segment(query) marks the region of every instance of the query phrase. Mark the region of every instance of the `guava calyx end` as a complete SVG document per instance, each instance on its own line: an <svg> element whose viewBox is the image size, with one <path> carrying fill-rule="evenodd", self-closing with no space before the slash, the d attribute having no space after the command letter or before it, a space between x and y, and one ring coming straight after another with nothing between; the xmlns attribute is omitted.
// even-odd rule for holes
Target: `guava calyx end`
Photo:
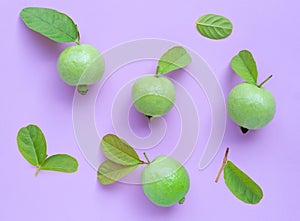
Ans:
<svg viewBox="0 0 300 221"><path fill-rule="evenodd" d="M86 95L88 91L88 86L86 85L78 85L77 88L78 92L82 95Z"/></svg>
<svg viewBox="0 0 300 221"><path fill-rule="evenodd" d="M185 197L181 198L178 202L179 204L183 204L185 200Z"/></svg>
<svg viewBox="0 0 300 221"><path fill-rule="evenodd" d="M243 134L245 134L250 130L241 126L240 127L240 128Z"/></svg>
<svg viewBox="0 0 300 221"><path fill-rule="evenodd" d="M144 116L147 117L150 121L153 117L154 116L147 115Z"/></svg>

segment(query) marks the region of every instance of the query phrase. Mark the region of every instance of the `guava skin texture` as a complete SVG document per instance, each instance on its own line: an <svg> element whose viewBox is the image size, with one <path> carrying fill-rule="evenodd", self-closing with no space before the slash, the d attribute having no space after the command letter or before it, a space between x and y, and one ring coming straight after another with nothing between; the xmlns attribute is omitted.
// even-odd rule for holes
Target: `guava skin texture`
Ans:
<svg viewBox="0 0 300 221"><path fill-rule="evenodd" d="M168 78L160 76L150 75L146 75L136 80L133 86L132 91L132 97L133 103L137 110L147 116L155 117L157 116L161 116L169 112L174 105L176 94L174 86L172 82Z"/></svg>
<svg viewBox="0 0 300 221"><path fill-rule="evenodd" d="M247 83L241 83L232 89L228 97L227 102L227 111L229 116L235 123L244 128L255 130L263 127L269 123L273 118L275 114L276 110L276 105L275 100L273 96L267 89L258 87L258 86Z"/></svg>
<svg viewBox="0 0 300 221"><path fill-rule="evenodd" d="M188 191L190 186L190 181L189 176L185 168L177 161L169 157L161 156L158 157L145 168L142 173L142 187L145 194L150 201L156 205L164 207L168 207L173 205L177 203L181 203Z"/></svg>
<svg viewBox="0 0 300 221"><path fill-rule="evenodd" d="M62 51L58 59L57 66L59 74L63 81L69 85L73 86L84 85L90 85L95 83L101 78L104 71L104 61L101 55L97 49L90 45L84 44L69 47Z"/></svg>

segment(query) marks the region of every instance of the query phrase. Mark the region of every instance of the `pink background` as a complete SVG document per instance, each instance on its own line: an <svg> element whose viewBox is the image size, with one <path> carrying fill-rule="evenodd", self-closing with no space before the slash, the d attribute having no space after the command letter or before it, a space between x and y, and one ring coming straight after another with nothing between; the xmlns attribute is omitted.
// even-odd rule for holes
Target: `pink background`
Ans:
<svg viewBox="0 0 300 221"><path fill-rule="evenodd" d="M1 132L0 165L1 182L0 197L0 220L154 220L254 220L258 221L273 220L299 221L299 188L300 184L299 147L299 125L300 100L299 73L300 6L297 1L232 1L199 1L193 0L185 1L157 0L147 1L133 0L123 1L119 0L101 1L92 0L80 1L13 1L0 1L1 13L1 74L2 78L1 91ZM95 171L84 158L77 146L72 127L72 103L74 88L65 85L58 76L56 68L56 60L59 54L69 44L57 44L27 29L18 16L21 9L28 6L50 7L66 13L72 17L79 26L82 43L90 43L101 51L105 51L125 41L143 38L162 38L178 42L198 52L210 65L221 85L226 97L232 87L241 81L231 70L229 64L231 58L241 49L248 49L253 53L258 65L260 82L270 74L275 75L266 85L275 96L277 103L277 112L274 120L266 128L242 136L237 126L228 119L226 132L221 150L208 168L201 172L197 168L204 145L200 145L185 165L191 177L191 187L184 205L167 208L160 208L151 204L145 197L140 186L136 185L117 184L109 186L101 186L97 181ZM73 174L67 174L42 171L38 177L34 177L34 169L23 158L18 151L16 143L16 136L18 129L30 123L39 124L46 136L49 154L60 153L68 153L77 158L80 164L79 171ZM253 206L244 204L235 198L225 186L223 179L217 184L213 183L227 146L231 146L230 159L256 180L264 190L264 197L260 204ZM230 38L220 41L215 41L204 38L197 33L195 26L196 19L205 13L214 13L226 16L234 23L234 30ZM122 87L122 81L148 73L155 69L155 63L147 62L144 67L142 63L119 72L131 71L132 75L121 75L112 83L112 87ZM178 78L175 73L174 78L189 88L201 115L207 113L207 107L202 109L197 92L202 93L200 88L195 88L189 78ZM168 132L161 146L174 146L173 138L178 132L175 125ZM109 97L99 97L95 113L110 112L104 108L111 101ZM99 130L101 135L113 131L110 121L106 120ZM133 127L138 133L145 134L145 120L138 123L133 123ZM178 125L178 117L173 110L166 118L169 124ZM138 113L132 111L130 119L141 118ZM101 116L97 116L96 120L101 120Z"/></svg>

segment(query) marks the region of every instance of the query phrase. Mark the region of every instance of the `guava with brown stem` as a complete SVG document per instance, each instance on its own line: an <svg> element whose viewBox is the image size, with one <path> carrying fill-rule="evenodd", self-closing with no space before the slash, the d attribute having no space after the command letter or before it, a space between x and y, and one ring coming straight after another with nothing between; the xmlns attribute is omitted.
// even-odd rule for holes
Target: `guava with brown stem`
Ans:
<svg viewBox="0 0 300 221"><path fill-rule="evenodd" d="M273 118L275 114L276 108L275 100L273 96L270 91L265 88L261 87L251 84L245 83L241 83L232 89L228 97L227 102L227 109L229 117L237 124L242 127L247 129L256 130L261 128L267 125Z"/></svg>
<svg viewBox="0 0 300 221"><path fill-rule="evenodd" d="M250 130L256 130L261 128L267 125L274 117L276 110L276 103L274 98L270 91L262 86L273 76L271 75L265 80L261 84L257 84L257 77L258 73L257 70L256 63L252 55L249 51L243 50L231 60L231 67L239 76L243 78L246 82L239 84L232 89L229 94L227 101L227 111L229 116L235 123L239 125L243 133L247 133L249 129Z"/></svg>

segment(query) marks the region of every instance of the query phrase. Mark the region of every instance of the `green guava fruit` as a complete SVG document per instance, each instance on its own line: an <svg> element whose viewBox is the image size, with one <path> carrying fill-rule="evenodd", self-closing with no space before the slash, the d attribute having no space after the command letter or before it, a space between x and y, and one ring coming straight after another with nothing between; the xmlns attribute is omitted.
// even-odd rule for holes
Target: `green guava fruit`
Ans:
<svg viewBox="0 0 300 221"><path fill-rule="evenodd" d="M150 117L154 117L161 116L169 112L174 105L176 94L174 86L172 82L168 78L160 76L151 75L147 75L138 79L134 84L132 90L132 98L134 106L137 110L145 115Z"/></svg>
<svg viewBox="0 0 300 221"><path fill-rule="evenodd" d="M82 94L86 94L88 89L87 90L87 86L95 83L101 78L104 71L104 61L101 55L97 49L90 45L84 44L69 47L62 51L58 59L57 66L59 74L63 81L69 85L74 86L78 86L78 91Z"/></svg>
<svg viewBox="0 0 300 221"><path fill-rule="evenodd" d="M266 89L252 84L246 83L241 83L233 88L230 93L227 100L227 109L229 117L237 124L242 127L248 129L256 130L261 128L268 124L273 118L276 110L275 100L272 94Z"/></svg>
<svg viewBox="0 0 300 221"><path fill-rule="evenodd" d="M189 189L190 185L189 175L184 167L177 161L169 157L163 156L158 157L145 168L142 173L142 187L145 194L150 201L156 205L164 207L168 207L178 203L182 204Z"/></svg>

